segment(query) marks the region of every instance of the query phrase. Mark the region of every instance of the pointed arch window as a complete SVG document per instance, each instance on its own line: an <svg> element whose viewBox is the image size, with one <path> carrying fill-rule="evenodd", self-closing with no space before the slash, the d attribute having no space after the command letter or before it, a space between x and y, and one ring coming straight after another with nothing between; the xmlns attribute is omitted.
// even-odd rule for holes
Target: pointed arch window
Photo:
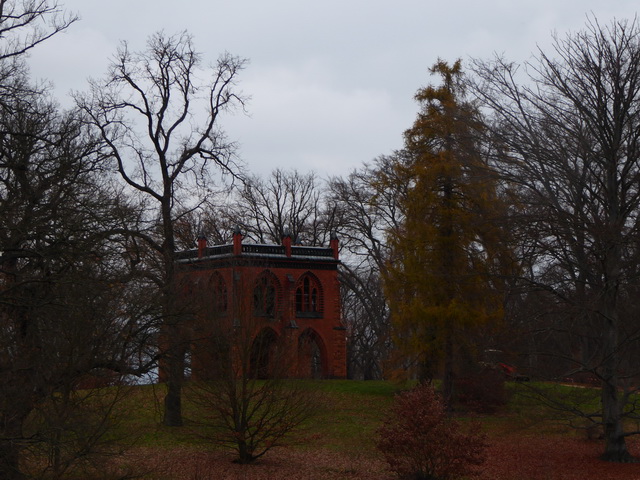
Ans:
<svg viewBox="0 0 640 480"><path fill-rule="evenodd" d="M254 288L253 295L254 314L258 316L275 317L277 302L277 286L272 275L267 274L263 274L257 281Z"/></svg>
<svg viewBox="0 0 640 480"><path fill-rule="evenodd" d="M228 292L225 280L219 272L215 272L210 279L209 283L211 295L211 306L214 313L219 314L223 314L227 312L228 308Z"/></svg>
<svg viewBox="0 0 640 480"><path fill-rule="evenodd" d="M296 315L299 317L321 317L323 309L322 300L322 291L320 283L316 277L310 274L305 274L299 281L296 290L295 295Z"/></svg>

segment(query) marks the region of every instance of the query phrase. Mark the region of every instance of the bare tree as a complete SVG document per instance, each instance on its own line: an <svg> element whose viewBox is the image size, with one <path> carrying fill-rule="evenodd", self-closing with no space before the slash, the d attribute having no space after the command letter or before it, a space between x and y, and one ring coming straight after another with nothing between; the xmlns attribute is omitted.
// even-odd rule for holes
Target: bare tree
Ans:
<svg viewBox="0 0 640 480"><path fill-rule="evenodd" d="M4 60L22 58L25 53L55 35L66 29L77 20L76 16L63 12L57 1L41 0L0 0L0 36L3 40L0 50L0 60Z"/></svg>
<svg viewBox="0 0 640 480"><path fill-rule="evenodd" d="M162 294L163 324L161 335L164 343L166 388L164 424L176 426L182 424L181 395L184 364L184 345L179 336L181 317L180 308L175 298L175 225L181 215L199 208L206 199L214 168L233 175L238 171L234 159L234 143L227 141L220 128L221 114L237 106L243 106L243 100L234 90L236 78L245 61L227 54L221 56L216 65L203 72L201 55L194 50L191 37L186 32L172 37L159 32L151 37L144 52L132 53L125 42L119 49L105 79L91 82L91 95L76 95L77 104L88 115L90 125L99 133L105 144L104 154L113 162L126 186L143 198L148 208L148 228L137 236L155 253L156 283Z"/></svg>
<svg viewBox="0 0 640 480"><path fill-rule="evenodd" d="M12 96L6 96L0 116L0 477L10 479L39 475L43 468L57 479L81 458L87 459L105 433L110 410L119 395L103 396L105 410L75 392L83 383L103 384L115 382L138 368L132 356L137 350L140 329L136 317L121 316L122 299L127 297L128 270L121 260L120 248L109 233L120 220L120 210L114 206L118 196L98 162L99 143L89 135L77 112L60 113L52 100L19 75L11 79L20 86ZM92 417L79 428L77 413L90 404L94 408ZM52 455L42 455L43 448Z"/></svg>
<svg viewBox="0 0 640 480"><path fill-rule="evenodd" d="M0 0L0 108L10 108L11 98L26 89L33 89L33 86L23 81L15 81L19 78L24 79L27 74L27 69L24 59L25 55L43 42L66 29L77 20L76 16L64 12L59 6L57 1L41 0Z"/></svg>
<svg viewBox="0 0 640 480"><path fill-rule="evenodd" d="M103 449L112 410L120 396L115 388L97 400L77 391L81 385L101 385L117 382L124 374L142 371L132 354L138 352L139 333L147 330L134 325L139 317L121 315L122 300L128 296L127 280L132 277L124 270L119 249L109 231L125 211L116 206L120 194L110 186L108 175L98 169L96 143L86 130L76 112L60 113L44 87L30 83L23 55L71 25L77 17L63 13L56 1L38 0L0 0L0 202L0 476L7 479L36 478L59 478L82 463L94 465L96 449Z"/></svg>
<svg viewBox="0 0 640 480"><path fill-rule="evenodd" d="M333 226L331 212L327 211L323 188L314 173L303 174L295 170L287 171L276 169L265 179L255 176L248 178L243 186L218 214L226 224L235 227L240 227L246 236L259 243L279 243L287 232L295 240L305 245L316 246L326 244Z"/></svg>
<svg viewBox="0 0 640 480"><path fill-rule="evenodd" d="M406 151L399 151L389 156L382 156L376 159L373 165L365 165L362 169L353 171L346 179L332 178L329 185L329 195L334 205L338 232L342 241L342 246L356 265L370 263L378 270L382 269L388 256L388 248L385 236L390 232L397 231L404 215L398 201L406 195L407 186L396 175L392 165L399 163L406 163L410 161ZM390 189L390 185L397 187Z"/></svg>
<svg viewBox="0 0 640 480"><path fill-rule="evenodd" d="M341 240L342 256L343 260L340 271L344 316L348 330L348 349L349 375L365 378L380 378L384 375L383 366L390 348L390 328L389 309L382 291L381 275L388 257L387 234L397 230L403 217L398 201L406 193L399 182L385 182L398 188L382 188L381 179L395 174L391 166L395 162L406 161L405 152L400 151L391 156L383 156L377 159L372 166L365 165L362 169L354 171L346 178L331 178L328 195L335 218L336 230Z"/></svg>
<svg viewBox="0 0 640 480"><path fill-rule="evenodd" d="M342 307L348 330L347 347L348 377L354 379L373 380L384 378L384 364L391 346L391 341L389 327L389 314L379 272L374 269L350 270L348 266L343 266L340 272Z"/></svg>
<svg viewBox="0 0 640 480"><path fill-rule="evenodd" d="M197 376L187 385L186 397L198 406L198 416L191 419L191 424L198 427L197 433L207 441L235 451L237 463L248 464L263 456L273 448L287 444L295 433L320 408L319 396L308 382L291 378L292 350L296 352L298 345L287 344L290 339L278 337L268 325L254 316L251 306L239 305L233 315L221 315L211 308L210 291L203 287L191 290L192 310L195 314L193 325L193 358L200 362Z"/></svg>
<svg viewBox="0 0 640 480"><path fill-rule="evenodd" d="M517 195L519 223L513 223L520 236L526 274L520 280L528 289L528 303L536 302L544 308L538 311L539 337L546 337L538 354L553 355L564 369L557 374L565 378L594 378L601 387L601 408L580 410L580 414L591 423L603 425L605 441L604 458L611 461L627 461L629 457L625 438L639 431L625 429L625 418L635 418L638 378L637 343L640 338L632 301L638 280L640 189L640 30L637 21L616 20L605 28L592 19L583 31L555 39L552 55L541 50L535 62L524 71L500 58L492 62L478 62L475 69L478 77L474 90L494 119L491 131L496 149L495 167ZM517 81L521 74L527 83Z"/></svg>

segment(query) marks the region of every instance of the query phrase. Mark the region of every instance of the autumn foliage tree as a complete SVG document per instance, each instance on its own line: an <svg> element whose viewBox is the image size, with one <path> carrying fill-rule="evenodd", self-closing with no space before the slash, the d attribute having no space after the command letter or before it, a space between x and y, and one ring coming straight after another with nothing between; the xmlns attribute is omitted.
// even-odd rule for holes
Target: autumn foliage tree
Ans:
<svg viewBox="0 0 640 480"><path fill-rule="evenodd" d="M405 354L416 360L420 366L420 376L423 380L432 377L439 362L443 363L443 390L445 402L451 404L455 369L454 360L461 353L464 340L471 330L495 321L501 316L501 298L492 282L492 273L500 263L501 237L496 220L499 203L495 186L489 173L478 138L483 126L480 116L474 106L465 100L460 60L451 66L441 60L430 70L441 78L443 85L426 87L418 91L416 98L421 105L421 111L412 128L405 132L406 155L399 158L390 175L380 175L379 183L395 185L399 180L408 186L405 196L399 199L404 218L398 228L388 231L391 253L384 273L385 287L391 310L396 345Z"/></svg>

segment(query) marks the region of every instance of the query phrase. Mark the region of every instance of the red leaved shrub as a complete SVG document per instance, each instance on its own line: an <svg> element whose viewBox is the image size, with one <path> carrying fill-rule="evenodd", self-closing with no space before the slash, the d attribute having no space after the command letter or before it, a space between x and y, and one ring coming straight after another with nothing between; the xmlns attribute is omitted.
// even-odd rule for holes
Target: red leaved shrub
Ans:
<svg viewBox="0 0 640 480"><path fill-rule="evenodd" d="M378 430L379 439L376 446L381 451L390 467L400 478L420 480L448 480L480 473L475 467L482 464L485 458L486 438L479 431L479 424L473 424L463 431L459 423L447 418L442 402L431 386L423 385L413 390L405 392L397 396L386 419Z"/></svg>

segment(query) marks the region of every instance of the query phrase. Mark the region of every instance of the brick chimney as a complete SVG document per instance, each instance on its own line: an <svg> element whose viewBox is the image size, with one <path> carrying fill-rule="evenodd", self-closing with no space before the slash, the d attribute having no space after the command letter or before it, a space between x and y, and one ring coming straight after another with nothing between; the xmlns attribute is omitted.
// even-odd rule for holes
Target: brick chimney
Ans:
<svg viewBox="0 0 640 480"><path fill-rule="evenodd" d="M284 245L285 249L285 253L287 257L291 257L291 253L292 251L291 247L292 245L292 241L290 232L287 228L284 232L284 235L282 239L282 244Z"/></svg>
<svg viewBox="0 0 640 480"><path fill-rule="evenodd" d="M240 227L236 227L233 233L233 254L237 256L238 256L242 254L242 239L243 237L240 230Z"/></svg>
<svg viewBox="0 0 640 480"><path fill-rule="evenodd" d="M207 240L206 236L202 233L200 233L197 239L198 258L202 258L207 247Z"/></svg>
<svg viewBox="0 0 640 480"><path fill-rule="evenodd" d="M334 259L338 260L339 256L339 243L337 235L335 232L332 232L330 238L330 247L333 251L333 255Z"/></svg>

